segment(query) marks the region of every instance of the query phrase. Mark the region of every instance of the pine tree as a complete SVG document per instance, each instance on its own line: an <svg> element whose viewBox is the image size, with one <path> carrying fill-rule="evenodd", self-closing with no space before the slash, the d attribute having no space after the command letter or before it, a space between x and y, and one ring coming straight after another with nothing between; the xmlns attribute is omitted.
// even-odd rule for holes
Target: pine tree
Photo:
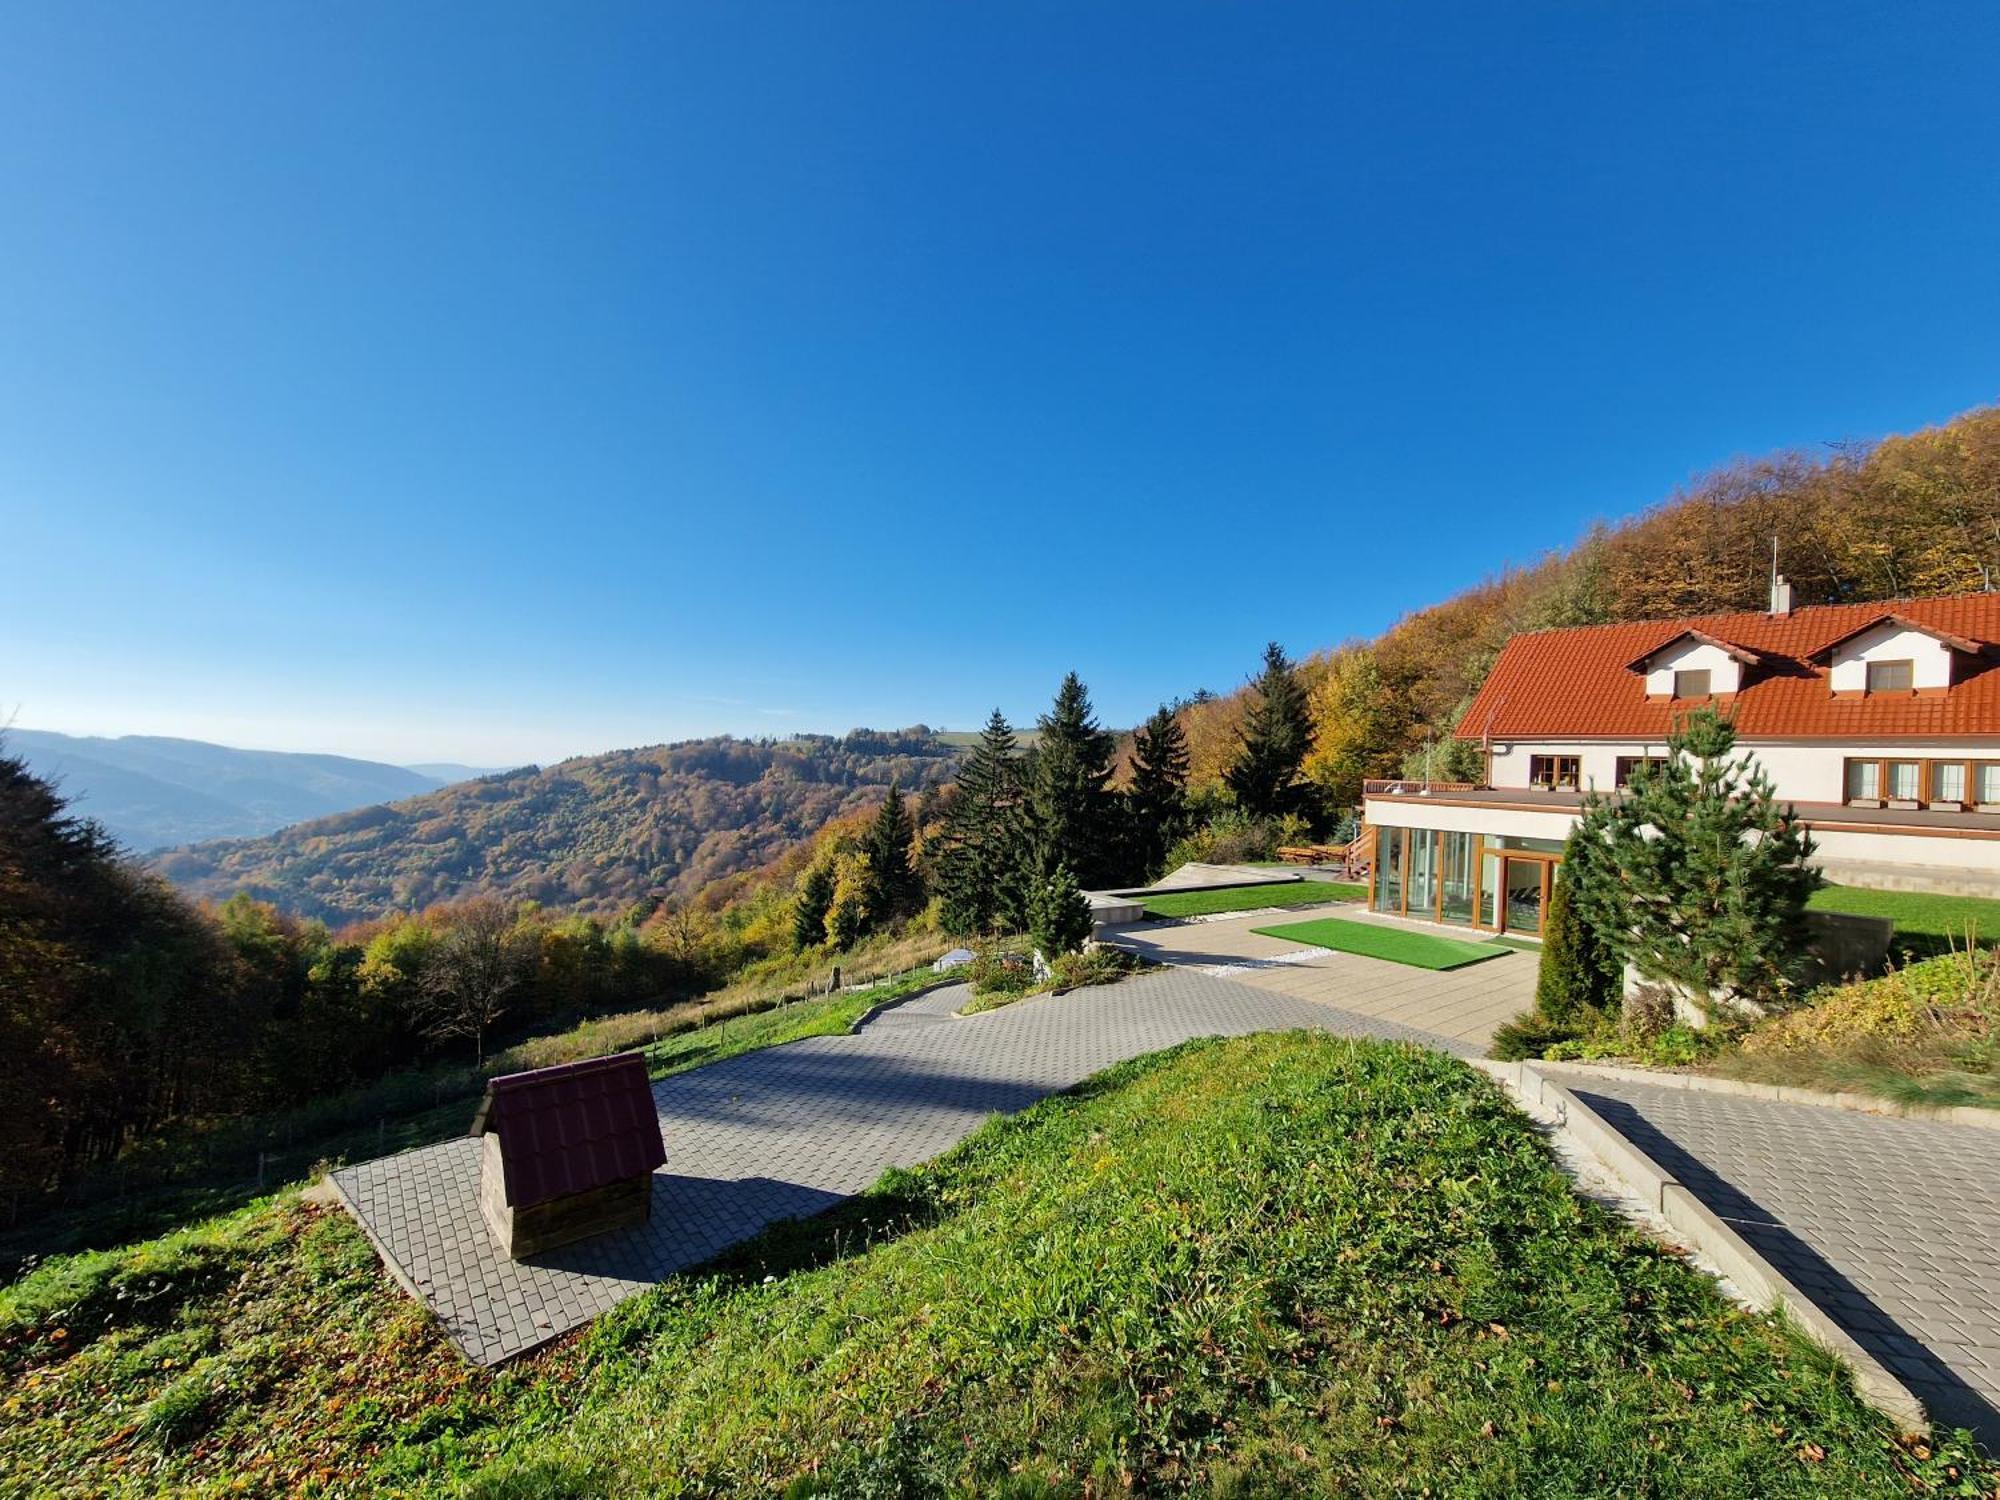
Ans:
<svg viewBox="0 0 2000 1500"><path fill-rule="evenodd" d="M1032 857L1031 827L1026 803L1023 770L1014 734L1003 714L996 708L959 775L956 794L951 801L938 862L938 888L946 930L959 934L1022 929L1027 921L1028 874Z"/></svg>
<svg viewBox="0 0 2000 1500"><path fill-rule="evenodd" d="M1611 800L1588 797L1576 837L1587 845L1590 877L1575 890L1585 917L1622 960L1628 957L1642 976L1676 985L1711 1011L1744 999L1765 1006L1791 998L1807 958L1806 901L1823 879L1810 862L1814 846L1791 807L1779 804L1769 778L1752 757L1736 755L1734 730L1721 715L1706 709L1685 719L1668 738L1665 762L1637 770L1623 796Z"/></svg>
<svg viewBox="0 0 2000 1500"><path fill-rule="evenodd" d="M1534 1008L1547 1020L1560 1026L1587 1029L1594 1016L1602 1016L1617 1000L1616 970L1586 912L1587 903L1577 894L1595 877L1587 842L1572 834L1556 878L1545 918Z"/></svg>
<svg viewBox="0 0 2000 1500"><path fill-rule="evenodd" d="M1097 725L1085 685L1073 671L1064 677L1049 713L1038 719L1039 740L1034 761L1031 798L1038 872L1045 876L1064 865L1087 885L1103 885L1115 878L1116 798L1109 785L1116 748L1115 737Z"/></svg>
<svg viewBox="0 0 2000 1500"><path fill-rule="evenodd" d="M1301 811L1306 797L1300 770L1311 743L1311 728L1306 695L1292 665L1277 642L1268 643L1264 656L1264 668L1256 680L1239 737L1239 756L1225 774L1225 781L1243 809L1255 817L1276 818Z"/></svg>
<svg viewBox="0 0 2000 1500"><path fill-rule="evenodd" d="M862 848L868 860L871 884L868 903L871 921L880 926L905 919L913 913L921 902L921 884L912 867L910 853L915 831L898 782L892 781L886 799L863 839Z"/></svg>
<svg viewBox="0 0 2000 1500"><path fill-rule="evenodd" d="M800 880L794 911L794 937L797 947L802 950L818 946L826 937L826 918L833 899L835 879L831 864L821 861L809 867Z"/></svg>
<svg viewBox="0 0 2000 1500"><path fill-rule="evenodd" d="M1035 882L1030 925L1033 941L1045 960L1052 961L1062 955L1079 951L1091 935L1092 921L1089 905L1067 865L1058 864L1053 871Z"/></svg>
<svg viewBox="0 0 2000 1500"><path fill-rule="evenodd" d="M1126 794L1129 857L1132 867L1128 878L1142 881L1155 875L1169 848L1182 835L1187 819L1186 788L1191 764L1186 737L1175 711L1163 705L1135 732L1131 779Z"/></svg>

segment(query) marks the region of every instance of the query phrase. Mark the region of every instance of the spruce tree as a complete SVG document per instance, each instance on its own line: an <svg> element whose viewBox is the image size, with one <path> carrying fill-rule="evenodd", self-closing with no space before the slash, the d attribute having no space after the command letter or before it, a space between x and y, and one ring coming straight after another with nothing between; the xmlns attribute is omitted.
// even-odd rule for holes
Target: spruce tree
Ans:
<svg viewBox="0 0 2000 1500"><path fill-rule="evenodd" d="M799 883L794 910L794 938L797 947L802 950L818 946L826 937L826 917L833 900L835 877L830 863L817 862L806 870Z"/></svg>
<svg viewBox="0 0 2000 1500"><path fill-rule="evenodd" d="M1753 758L1736 754L1733 727L1711 709L1683 720L1668 737L1665 761L1638 769L1623 795L1610 799L1588 796L1576 837L1587 845L1588 878L1574 893L1594 930L1644 977L1673 984L1713 1013L1743 999L1761 1005L1782 1003L1793 995L1807 959L1806 901L1823 879L1810 862L1814 846L1791 807L1777 802L1771 780Z"/></svg>
<svg viewBox="0 0 2000 1500"><path fill-rule="evenodd" d="M1263 670L1255 681L1244 724L1239 733L1239 754L1225 774L1225 781L1243 809L1255 817L1275 818L1302 811L1306 797L1300 769L1312 742L1307 697L1290 662L1277 642L1270 642L1265 650Z"/></svg>
<svg viewBox="0 0 2000 1500"><path fill-rule="evenodd" d="M1067 865L1058 864L1049 874L1036 880L1032 902L1031 929L1033 941L1045 960L1052 962L1061 955L1079 951L1091 935L1092 923L1089 905Z"/></svg>
<svg viewBox="0 0 2000 1500"><path fill-rule="evenodd" d="M1038 719L1039 741L1034 759L1031 798L1037 871L1045 877L1064 865L1086 885L1104 885L1115 878L1116 798L1109 786L1116 739L1097 724L1085 686L1074 671L1064 677L1049 713Z"/></svg>
<svg viewBox="0 0 2000 1500"><path fill-rule="evenodd" d="M921 901L921 884L911 864L910 853L915 831L898 782L892 781L887 797L861 843L867 857L871 884L868 905L871 921L882 926L911 916Z"/></svg>
<svg viewBox="0 0 2000 1500"><path fill-rule="evenodd" d="M960 773L944 831L938 866L938 883L946 929L957 934L1023 929L1027 921L1028 874L1032 858L1030 826L1017 741L1004 715L996 708Z"/></svg>
<svg viewBox="0 0 2000 1500"><path fill-rule="evenodd" d="M1132 867L1128 878L1142 881L1155 875L1169 848L1182 835L1187 819L1186 791L1191 761L1184 731L1174 710L1163 705L1135 732L1131 779L1126 794L1128 845Z"/></svg>

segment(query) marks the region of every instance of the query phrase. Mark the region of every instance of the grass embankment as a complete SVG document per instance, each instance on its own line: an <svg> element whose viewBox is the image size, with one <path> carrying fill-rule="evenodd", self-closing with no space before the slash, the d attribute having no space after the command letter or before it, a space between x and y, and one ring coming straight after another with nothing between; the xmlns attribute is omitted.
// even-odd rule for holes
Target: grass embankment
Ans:
<svg viewBox="0 0 2000 1500"><path fill-rule="evenodd" d="M1144 910L1149 918L1167 919L1340 902L1356 902L1366 900L1367 886L1359 884L1309 879L1298 882L1202 891L1172 892L1145 897Z"/></svg>
<svg viewBox="0 0 2000 1500"><path fill-rule="evenodd" d="M1891 918L1896 926L1891 945L1892 953L1931 957L1965 946L1970 941L1982 946L2000 945L2000 900L1919 892L1881 891L1839 886L1825 886L1809 899L1811 909Z"/></svg>
<svg viewBox="0 0 2000 1500"><path fill-rule="evenodd" d="M716 1267L633 1300L575 1341L499 1373L466 1370L384 1278L344 1217L287 1199L148 1246L51 1265L0 1297L0 1376L9 1386L0 1438L0 1488L57 1482L79 1489L452 1490L488 1497L632 1493L1306 1493L1894 1495L1973 1492L2000 1482L1950 1436L1907 1445L1855 1397L1837 1365L1798 1337L1724 1303L1706 1280L1573 1194L1530 1127L1485 1080L1444 1057L1410 1049L1296 1033L1198 1043L1112 1070L1079 1092L992 1124L927 1168L898 1174L826 1218L775 1230Z"/></svg>
<svg viewBox="0 0 2000 1500"><path fill-rule="evenodd" d="M1878 978L1840 986L1817 996L1813 1004L1761 1023L1715 1061L1714 1070L1731 1077L1803 1087L1866 1092L1914 1106L2000 1106L2000 949L1977 948L1913 962Z"/></svg>
<svg viewBox="0 0 2000 1500"><path fill-rule="evenodd" d="M1466 941L1347 920L1330 918L1253 928L1256 934L1436 971L1451 970L1501 957L1514 950L1498 944Z"/></svg>
<svg viewBox="0 0 2000 1500"><path fill-rule="evenodd" d="M664 1010L626 1013L591 1020L563 1032L530 1039L494 1056L483 1070L448 1068L404 1075L352 1093L320 1100L284 1116L234 1124L135 1154L125 1167L131 1179L153 1185L86 1204L0 1239L0 1274L26 1257L109 1246L233 1209L286 1182L306 1180L316 1164L358 1160L426 1145L463 1133L487 1077L624 1050L642 1050L654 1077L802 1037L845 1033L869 1009L935 981L926 962L860 991L795 999L745 986ZM257 1176L258 1153L268 1151L264 1181ZM922 946L934 957L939 940L927 937ZM907 962L908 954L898 945L892 957Z"/></svg>

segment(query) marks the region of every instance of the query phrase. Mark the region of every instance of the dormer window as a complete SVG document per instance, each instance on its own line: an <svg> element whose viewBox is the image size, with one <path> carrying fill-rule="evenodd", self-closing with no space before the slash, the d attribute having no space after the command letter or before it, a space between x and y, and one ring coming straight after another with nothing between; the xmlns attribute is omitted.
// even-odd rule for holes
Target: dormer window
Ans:
<svg viewBox="0 0 2000 1500"><path fill-rule="evenodd" d="M1910 659L1894 660L1873 660L1866 662L1866 691L1871 694L1882 693L1905 693L1913 691L1915 678L1914 661Z"/></svg>
<svg viewBox="0 0 2000 1500"><path fill-rule="evenodd" d="M1711 693L1712 672L1709 668L1676 670L1673 676L1673 697L1677 699L1707 698Z"/></svg>

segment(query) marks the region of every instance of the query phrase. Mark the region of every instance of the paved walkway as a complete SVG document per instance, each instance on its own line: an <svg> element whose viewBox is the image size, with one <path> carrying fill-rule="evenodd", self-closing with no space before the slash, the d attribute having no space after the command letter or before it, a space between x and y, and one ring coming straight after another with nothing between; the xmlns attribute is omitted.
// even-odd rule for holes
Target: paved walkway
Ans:
<svg viewBox="0 0 2000 1500"><path fill-rule="evenodd" d="M964 1020L951 1018L968 993L956 985L887 1011L857 1035L808 1039L698 1068L654 1085L669 1161L654 1177L650 1223L515 1262L499 1258L477 1208L479 1148L469 1137L341 1169L333 1180L400 1280L436 1312L447 1334L470 1359L490 1364L527 1351L607 1311L617 1303L779 1220L813 1214L871 1185L888 1166L913 1166L951 1146L994 1114L1017 1111L1116 1062L1199 1037L1304 1027L1414 1041L1465 1054L1477 1049L1396 1023L1187 969L1172 969L1110 986L1031 1000Z"/></svg>
<svg viewBox="0 0 2000 1500"><path fill-rule="evenodd" d="M1518 951L1456 970L1433 971L1260 935L1253 928L1328 917L1477 940L1476 933L1378 916L1351 903L1180 924L1148 924L1120 929L1113 940L1160 962L1194 967L1256 988L1449 1037L1483 1053L1498 1025L1531 1007L1539 955Z"/></svg>
<svg viewBox="0 0 2000 1500"><path fill-rule="evenodd" d="M1990 1448L2000 1452L2000 1131L1566 1074L1562 1082L1683 1183L1910 1387L1939 1423L1972 1428Z"/></svg>

